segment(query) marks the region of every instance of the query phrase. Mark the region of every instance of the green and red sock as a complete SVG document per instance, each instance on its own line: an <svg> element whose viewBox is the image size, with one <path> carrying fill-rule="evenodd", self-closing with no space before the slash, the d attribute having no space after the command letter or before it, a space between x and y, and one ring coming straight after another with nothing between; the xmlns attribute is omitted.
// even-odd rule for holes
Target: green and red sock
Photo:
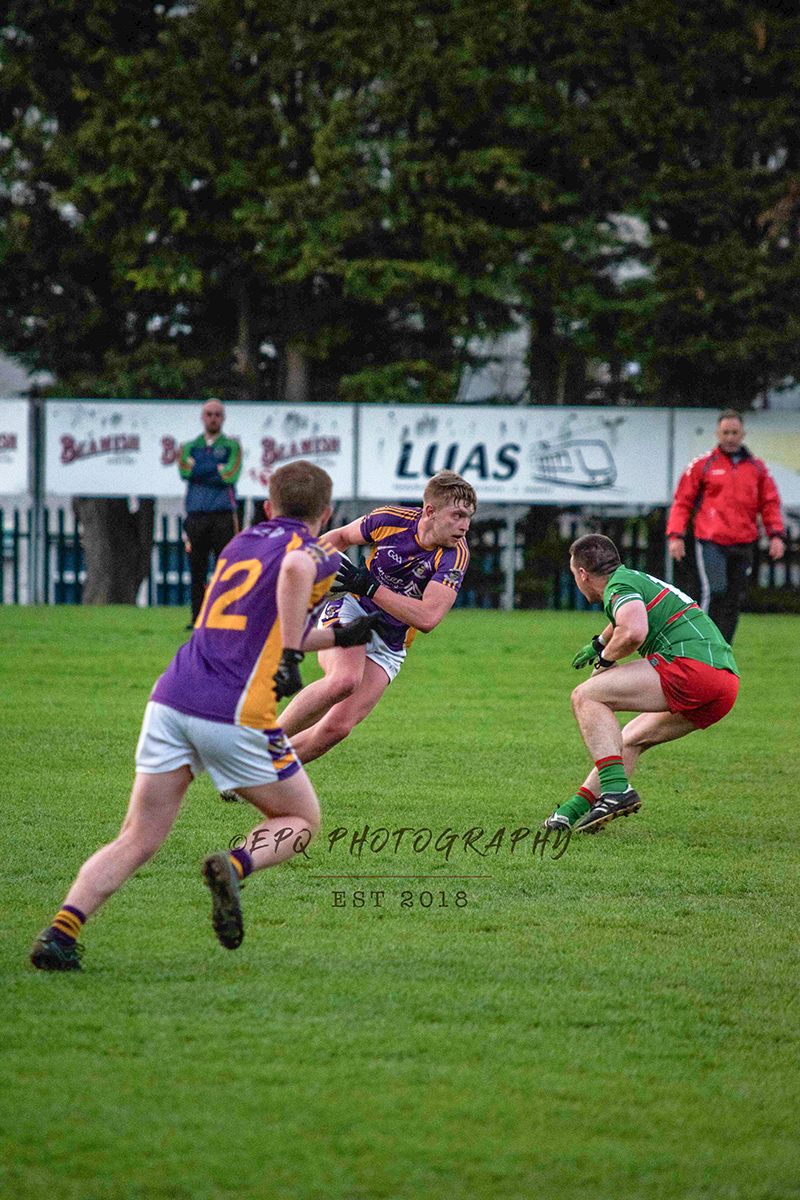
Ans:
<svg viewBox="0 0 800 1200"><path fill-rule="evenodd" d="M582 815L588 811L598 798L583 785L571 798L557 809L556 813L567 817L571 824L575 823Z"/></svg>
<svg viewBox="0 0 800 1200"><path fill-rule="evenodd" d="M611 755L596 761L595 765L600 775L601 794L626 792L630 785L624 771L622 756L617 755Z"/></svg>

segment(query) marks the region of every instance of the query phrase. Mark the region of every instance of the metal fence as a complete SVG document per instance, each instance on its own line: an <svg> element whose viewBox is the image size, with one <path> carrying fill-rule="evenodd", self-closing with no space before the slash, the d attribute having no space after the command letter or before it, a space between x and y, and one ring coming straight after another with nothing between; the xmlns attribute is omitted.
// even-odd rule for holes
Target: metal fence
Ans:
<svg viewBox="0 0 800 1200"><path fill-rule="evenodd" d="M474 521L469 534L471 562L456 604L463 607L585 610L589 606L577 589L568 568L568 547L575 538L587 532L601 532L614 539L627 566L665 577L665 509L626 517L557 510L529 510L512 522L505 517ZM5 604L25 604L37 592L46 604L78 604L82 602L85 567L79 527L70 508L44 508L40 538L35 538L33 506L1 510L0 601ZM189 606L190 575L180 516L157 516L149 578L142 584L137 601L141 606ZM790 521L787 553L778 564L768 558L766 539L759 543L746 608L755 611L800 611L800 524ZM675 582L690 594L699 595L699 584L694 576L692 544L689 539L685 564L675 570ZM40 564L33 562L37 539L40 545ZM31 583L38 569L40 588Z"/></svg>

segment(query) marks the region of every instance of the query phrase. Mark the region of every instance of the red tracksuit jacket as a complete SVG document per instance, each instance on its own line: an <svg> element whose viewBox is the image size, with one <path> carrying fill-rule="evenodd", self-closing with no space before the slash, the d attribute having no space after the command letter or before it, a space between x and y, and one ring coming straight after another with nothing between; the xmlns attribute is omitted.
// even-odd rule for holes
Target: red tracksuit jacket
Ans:
<svg viewBox="0 0 800 1200"><path fill-rule="evenodd" d="M784 535L780 511L780 500L776 485L764 462L742 447L743 456L737 464L718 447L691 462L680 479L667 523L667 536L683 536L694 511L694 538L726 545L755 542L759 536L756 518L760 512L768 536Z"/></svg>

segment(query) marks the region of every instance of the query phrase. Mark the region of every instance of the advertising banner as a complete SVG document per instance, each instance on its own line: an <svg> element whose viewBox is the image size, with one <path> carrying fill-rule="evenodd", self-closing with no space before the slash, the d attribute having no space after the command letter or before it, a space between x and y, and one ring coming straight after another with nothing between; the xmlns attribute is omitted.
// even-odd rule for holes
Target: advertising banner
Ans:
<svg viewBox="0 0 800 1200"><path fill-rule="evenodd" d="M674 410L674 453L669 453L670 410L603 407L469 406L355 406L333 403L305 405L233 403L226 406L225 433L240 440L244 460L236 492L242 497L265 497L270 473L284 462L305 458L326 469L334 481L334 498L419 500L428 477L447 467L471 481L482 502L655 505L668 503L685 465L715 444L717 409ZM201 433L200 402L48 400L45 405L45 487L49 493L77 495L145 495L182 498L186 487L176 468L180 445ZM800 511L800 423L797 412L776 410L746 415L746 445L768 464L788 510ZM28 489L28 401L4 400L0 402L0 494L22 493Z"/></svg>
<svg viewBox="0 0 800 1200"><path fill-rule="evenodd" d="M118 401L50 401L46 403L45 487L48 492L59 494L112 496L129 495L176 497L185 495L186 485L179 475L177 463L181 444L201 434L201 402ZM241 441L243 462L236 493L242 497L265 497L271 471L288 461L303 458L323 467L333 478L335 499L347 498L353 494L353 410L351 405L328 404L306 405L236 403L227 405L223 433Z"/></svg>
<svg viewBox="0 0 800 1200"><path fill-rule="evenodd" d="M358 482L360 498L419 499L429 476L448 468L465 477L475 487L479 501L568 504L664 504L667 496L668 409L577 408L501 406L450 406L365 406L361 408Z"/></svg>
<svg viewBox="0 0 800 1200"><path fill-rule="evenodd" d="M745 444L750 451L765 462L777 485L784 508L795 513L800 512L800 416L796 411L768 410L745 414ZM676 487L681 474L692 460L712 449L717 444L716 429L719 417L719 409L675 410L674 487Z"/></svg>
<svg viewBox="0 0 800 1200"><path fill-rule="evenodd" d="M29 406L28 400L2 399L0 403L0 495L14 495L27 492L29 488Z"/></svg>

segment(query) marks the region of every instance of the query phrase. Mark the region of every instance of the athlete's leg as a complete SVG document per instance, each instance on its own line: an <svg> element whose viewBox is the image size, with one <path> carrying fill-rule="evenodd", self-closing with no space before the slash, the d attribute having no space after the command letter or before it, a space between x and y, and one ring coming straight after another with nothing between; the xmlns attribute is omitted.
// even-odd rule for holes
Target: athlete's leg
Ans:
<svg viewBox="0 0 800 1200"><path fill-rule="evenodd" d="M597 768L600 797L576 823L575 830L594 832L610 821L637 811L642 802L630 784L624 768L622 731L615 715L616 711L639 711L661 713L669 711L657 671L646 659L596 673L572 693L573 710L582 736Z"/></svg>
<svg viewBox="0 0 800 1200"><path fill-rule="evenodd" d="M240 882L254 871L274 866L303 851L319 827L321 818L317 798L305 772L301 768L284 780L261 785L238 787L238 793L264 813L266 818L246 838L243 845L229 852L223 851L209 855L203 863L202 874L212 896L212 926L219 941L226 949L237 949L245 936L240 897Z"/></svg>
<svg viewBox="0 0 800 1200"><path fill-rule="evenodd" d="M325 673L323 679L315 681L302 689L290 702L280 715L280 724L283 731L292 741L293 746L297 752L297 735L316 723L335 705L351 696L360 686L363 680L366 660L366 646L340 647L320 652L318 656L320 665Z"/></svg>
<svg viewBox="0 0 800 1200"><path fill-rule="evenodd" d="M119 834L116 839L99 850L85 862L64 902L78 909L88 917L161 847L171 828L193 775L187 765L178 769L158 774L136 774L127 813Z"/></svg>
<svg viewBox="0 0 800 1200"><path fill-rule="evenodd" d="M306 763L321 756L349 735L353 728L372 711L390 682L389 677L385 670L372 660L366 659L361 684L353 694L336 704L314 725L291 737L292 747L301 762Z"/></svg>
<svg viewBox="0 0 800 1200"><path fill-rule="evenodd" d="M622 729L622 752L623 766L626 777L630 779L641 754L653 746L675 740L695 731L699 728L680 713L644 712L632 720ZM598 797L601 789L598 770L594 767L582 786Z"/></svg>
<svg viewBox="0 0 800 1200"><path fill-rule="evenodd" d="M615 715L618 711L628 712L665 713L670 710L662 689L658 672L645 658L594 674L572 692L573 711L584 741L594 761L611 756L621 756L623 744L622 731Z"/></svg>
<svg viewBox="0 0 800 1200"><path fill-rule="evenodd" d="M266 818L247 837L243 847L249 851L253 871L274 866L302 852L319 829L321 816L318 800L307 774L301 769L288 779L275 783L237 789L239 794L262 812Z"/></svg>

